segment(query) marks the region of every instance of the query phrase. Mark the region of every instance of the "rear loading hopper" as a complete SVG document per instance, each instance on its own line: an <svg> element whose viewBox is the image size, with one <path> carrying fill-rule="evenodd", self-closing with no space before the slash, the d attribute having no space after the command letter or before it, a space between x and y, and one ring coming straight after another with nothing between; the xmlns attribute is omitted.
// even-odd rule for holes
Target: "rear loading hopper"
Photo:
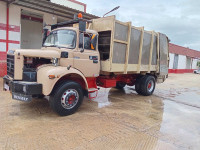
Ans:
<svg viewBox="0 0 200 150"><path fill-rule="evenodd" d="M135 27L131 25L131 22L126 22L126 23L116 20L114 15L109 17L94 19L92 22L91 28L99 33L99 42L98 40L101 65L101 73L106 74L112 72L116 74L121 73L125 74L134 73L140 74L141 73L155 73L158 75L168 75L168 62L169 58L168 45L168 40L167 36L161 33L156 32L152 31L145 31L143 27Z"/></svg>

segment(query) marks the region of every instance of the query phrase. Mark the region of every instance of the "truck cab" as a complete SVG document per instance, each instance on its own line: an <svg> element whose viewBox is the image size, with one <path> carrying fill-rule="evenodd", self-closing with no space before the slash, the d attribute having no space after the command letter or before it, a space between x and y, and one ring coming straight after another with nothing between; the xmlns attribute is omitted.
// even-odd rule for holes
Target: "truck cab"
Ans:
<svg viewBox="0 0 200 150"><path fill-rule="evenodd" d="M80 31L76 28L70 27L64 27L53 30L48 36L43 44L42 50L48 50L49 48L53 48L53 49L58 51L61 53L59 61L59 65L65 67L71 66L71 67L75 68L81 72L82 72L85 77L97 77L99 74L100 68L100 64L98 59L99 55L97 43L97 39L98 33L92 30L87 30L83 33L79 32ZM95 45L94 42L92 43L93 40L95 40Z"/></svg>

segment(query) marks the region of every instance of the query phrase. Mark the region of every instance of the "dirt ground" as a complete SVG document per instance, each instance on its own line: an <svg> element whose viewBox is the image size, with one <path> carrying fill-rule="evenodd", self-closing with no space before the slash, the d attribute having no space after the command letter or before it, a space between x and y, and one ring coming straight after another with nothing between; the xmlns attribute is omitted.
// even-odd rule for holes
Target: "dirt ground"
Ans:
<svg viewBox="0 0 200 150"><path fill-rule="evenodd" d="M170 74L165 83L157 85L154 95L147 97L137 95L133 87L125 87L123 91L111 89L109 93L108 99L106 99L106 94L100 96L99 100L91 101L85 98L83 103L78 112L70 116L65 117L61 117L56 114L50 109L47 98L41 99L35 99L29 103L12 100L9 92L2 92L2 79L0 79L0 149L11 149L20 150L24 149L35 150L41 150L46 149L50 150L61 149L65 150L72 149L90 149L94 150L115 149L159 150L171 150L200 149L200 75L192 74Z"/></svg>

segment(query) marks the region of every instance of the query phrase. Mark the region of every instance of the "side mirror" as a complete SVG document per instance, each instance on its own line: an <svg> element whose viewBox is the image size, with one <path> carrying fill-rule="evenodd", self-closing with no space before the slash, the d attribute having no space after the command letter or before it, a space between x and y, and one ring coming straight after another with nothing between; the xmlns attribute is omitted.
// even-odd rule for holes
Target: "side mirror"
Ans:
<svg viewBox="0 0 200 150"><path fill-rule="evenodd" d="M81 21L80 19L79 24L79 29L81 32L85 32L86 30L86 22L85 21Z"/></svg>
<svg viewBox="0 0 200 150"><path fill-rule="evenodd" d="M96 49L97 39L97 35L94 34L91 39L91 49L95 50Z"/></svg>

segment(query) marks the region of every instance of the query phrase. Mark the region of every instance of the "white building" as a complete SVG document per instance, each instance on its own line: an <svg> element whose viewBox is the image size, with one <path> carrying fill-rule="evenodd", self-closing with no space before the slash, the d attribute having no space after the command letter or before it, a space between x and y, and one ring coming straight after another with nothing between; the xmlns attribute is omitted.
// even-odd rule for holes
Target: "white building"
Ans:
<svg viewBox="0 0 200 150"><path fill-rule="evenodd" d="M41 48L42 44L43 26L44 23L49 25L73 19L75 14L82 13L84 18L87 19L98 18L96 16L86 13L86 4L84 4L75 0L36 0L38 1L32 0L2 0L0 3L0 76L4 76L6 73L6 52L10 49L25 48L23 49L36 48Z"/></svg>
<svg viewBox="0 0 200 150"><path fill-rule="evenodd" d="M200 51L193 50L185 47L180 46L170 43L169 46L169 50L170 54L169 55L170 59L169 68L169 73L189 73L193 72L193 70L198 68L197 63L198 62L200 61Z"/></svg>

